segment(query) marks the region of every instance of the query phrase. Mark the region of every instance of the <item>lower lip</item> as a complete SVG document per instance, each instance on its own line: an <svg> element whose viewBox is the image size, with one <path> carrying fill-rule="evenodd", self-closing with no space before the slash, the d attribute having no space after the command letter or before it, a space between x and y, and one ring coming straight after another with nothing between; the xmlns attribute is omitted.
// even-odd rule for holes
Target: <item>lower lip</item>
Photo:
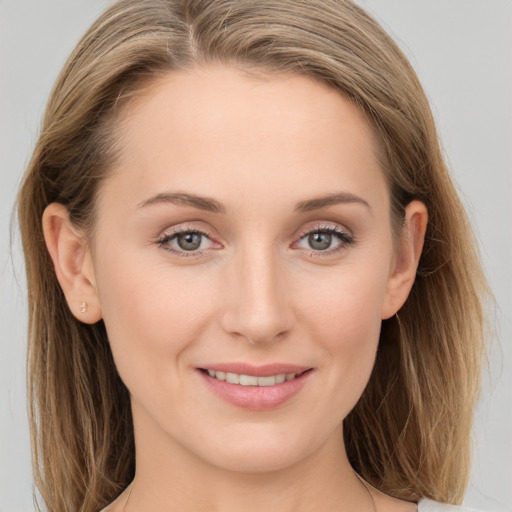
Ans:
<svg viewBox="0 0 512 512"><path fill-rule="evenodd" d="M292 380L271 386L245 386L237 384L233 384L212 377L201 371L197 370L209 388L218 396L225 401L238 407L253 410L266 410L278 407L286 402L299 393L313 371L309 370Z"/></svg>

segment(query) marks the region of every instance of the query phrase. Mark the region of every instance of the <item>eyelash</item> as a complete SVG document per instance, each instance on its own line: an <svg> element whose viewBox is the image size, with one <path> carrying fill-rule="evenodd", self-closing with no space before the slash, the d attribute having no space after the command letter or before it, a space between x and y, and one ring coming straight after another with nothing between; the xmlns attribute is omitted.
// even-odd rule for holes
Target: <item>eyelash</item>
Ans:
<svg viewBox="0 0 512 512"><path fill-rule="evenodd" d="M317 225L312 228L308 228L301 232L299 236L299 240L291 245L296 245L309 236L316 233L334 235L339 241L338 245L333 249L319 250L310 249L309 255L312 257L328 257L341 251L345 250L349 247L355 244L356 240L354 235L348 232L348 231L337 226L329 225Z"/></svg>
<svg viewBox="0 0 512 512"><path fill-rule="evenodd" d="M195 250L187 251L183 249L177 249L168 244L179 236L185 234L196 234L206 239L211 242L212 241L209 235L201 230L188 227L184 227L171 231L173 232L163 234L156 242L159 247L180 257L196 257L201 256L204 252L204 250Z"/></svg>
<svg viewBox="0 0 512 512"><path fill-rule="evenodd" d="M318 250L311 249L310 256L315 257L322 257L334 254L346 249L350 246L355 244L356 241L354 235L339 227L330 225L319 225L312 228L308 228L300 233L299 240L293 243L291 247L295 246L307 237L316 233L333 235L339 240L339 244L334 249ZM179 236L185 234L196 234L204 238L213 243L211 237L206 233L198 229L194 229L189 227L183 227L164 234L157 240L156 244L164 250L168 251L181 257L198 257L202 255L205 250L193 250L189 251L182 249L175 249L168 244Z"/></svg>

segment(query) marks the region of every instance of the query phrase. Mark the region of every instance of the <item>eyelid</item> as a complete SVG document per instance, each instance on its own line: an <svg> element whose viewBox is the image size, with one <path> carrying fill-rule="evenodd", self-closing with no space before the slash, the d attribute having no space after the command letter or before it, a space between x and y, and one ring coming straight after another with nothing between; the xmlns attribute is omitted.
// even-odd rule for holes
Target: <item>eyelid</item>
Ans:
<svg viewBox="0 0 512 512"><path fill-rule="evenodd" d="M335 222L325 221L319 221L306 224L305 226L301 227L297 234L297 238L302 238L306 235L319 231L335 231L348 236L353 237L353 233L347 228Z"/></svg>
<svg viewBox="0 0 512 512"><path fill-rule="evenodd" d="M297 239L301 239L308 235L312 233L319 232L329 232L337 234L344 238L349 239L355 242L355 236L353 232L349 229L343 225L337 222L331 221L325 221L317 221L309 222L301 227L298 231L296 235Z"/></svg>

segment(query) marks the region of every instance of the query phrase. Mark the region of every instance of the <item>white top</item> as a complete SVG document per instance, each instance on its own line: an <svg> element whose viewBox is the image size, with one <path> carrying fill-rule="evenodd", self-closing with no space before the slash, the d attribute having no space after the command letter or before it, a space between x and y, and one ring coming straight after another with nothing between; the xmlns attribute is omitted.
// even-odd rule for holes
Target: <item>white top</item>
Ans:
<svg viewBox="0 0 512 512"><path fill-rule="evenodd" d="M418 503L418 512L478 512L474 509L464 507L446 504L439 503L434 501L423 498Z"/></svg>

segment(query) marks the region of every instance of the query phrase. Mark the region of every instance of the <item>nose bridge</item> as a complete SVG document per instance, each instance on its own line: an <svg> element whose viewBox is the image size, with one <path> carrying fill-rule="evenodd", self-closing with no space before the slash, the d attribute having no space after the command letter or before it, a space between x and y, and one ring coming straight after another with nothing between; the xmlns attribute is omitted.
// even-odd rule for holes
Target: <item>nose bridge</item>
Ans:
<svg viewBox="0 0 512 512"><path fill-rule="evenodd" d="M291 311L289 299L287 293L286 278L282 264L275 248L270 244L251 244L239 252L235 257L230 270L228 297L224 314L224 328L231 333L245 338L253 343L268 343L287 332L291 327Z"/></svg>

